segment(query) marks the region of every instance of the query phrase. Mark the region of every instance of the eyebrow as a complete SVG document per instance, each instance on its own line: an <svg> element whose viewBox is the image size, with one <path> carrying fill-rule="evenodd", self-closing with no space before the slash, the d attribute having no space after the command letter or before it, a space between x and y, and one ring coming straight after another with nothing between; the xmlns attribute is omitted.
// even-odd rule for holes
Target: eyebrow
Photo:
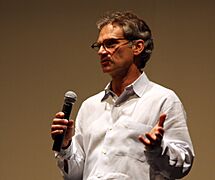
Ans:
<svg viewBox="0 0 215 180"><path fill-rule="evenodd" d="M113 38L109 38L105 39L101 42L102 41L97 41L97 43L101 43L100 44L107 40L122 40L127 39L125 37L121 37L117 38L111 37Z"/></svg>

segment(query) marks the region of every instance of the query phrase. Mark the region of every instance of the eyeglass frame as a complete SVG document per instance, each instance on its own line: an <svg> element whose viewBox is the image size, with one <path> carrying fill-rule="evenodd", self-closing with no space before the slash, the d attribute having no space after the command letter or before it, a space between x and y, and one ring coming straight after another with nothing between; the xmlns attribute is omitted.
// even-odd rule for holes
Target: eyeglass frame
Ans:
<svg viewBox="0 0 215 180"><path fill-rule="evenodd" d="M102 46L106 51L110 52L110 48L111 49L115 50L113 49L118 48L117 45L118 44L120 43L115 43L117 42L110 44L112 45L108 45L110 46L109 48L107 44L105 44L105 41L109 41L114 40L114 41L123 40L127 40L127 42L119 45L120 46L127 44L132 41L125 38L108 38L110 39L105 39L102 43L94 42L91 46L91 48L98 52L101 47ZM112 46L114 45L114 47L110 47Z"/></svg>

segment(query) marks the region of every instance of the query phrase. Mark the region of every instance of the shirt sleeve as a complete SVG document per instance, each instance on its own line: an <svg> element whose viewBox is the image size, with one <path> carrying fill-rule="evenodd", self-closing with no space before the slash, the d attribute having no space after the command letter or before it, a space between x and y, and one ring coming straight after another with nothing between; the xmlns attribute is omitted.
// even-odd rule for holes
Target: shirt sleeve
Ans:
<svg viewBox="0 0 215 180"><path fill-rule="evenodd" d="M59 152L55 152L55 156L57 159L57 164L59 168L64 179L65 180L73 179L74 180L81 180L83 179L83 175L84 165L85 155L83 147L83 140L80 123L82 115L81 114L81 107L78 114L78 115L76 119L75 132L75 134L72 139L71 144L67 149L61 149L61 151Z"/></svg>
<svg viewBox="0 0 215 180"><path fill-rule="evenodd" d="M186 175L190 171L193 161L194 157L194 153L192 144L188 130L186 119L186 114L184 110L183 106L178 98L174 96L174 99L170 98L165 100L161 111L167 115L164 125L164 131L165 129L163 140L160 148L145 152L146 156L152 170L165 177L169 179L176 179L181 178Z"/></svg>

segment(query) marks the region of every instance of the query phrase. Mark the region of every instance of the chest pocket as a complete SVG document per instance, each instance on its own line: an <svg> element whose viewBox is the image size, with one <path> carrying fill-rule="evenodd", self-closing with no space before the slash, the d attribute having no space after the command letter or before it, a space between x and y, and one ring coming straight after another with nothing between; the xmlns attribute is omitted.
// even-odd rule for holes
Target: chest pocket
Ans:
<svg viewBox="0 0 215 180"><path fill-rule="evenodd" d="M145 161L145 156L144 154L145 148L144 144L140 142L138 138L139 136L144 134L152 129L152 127L148 125L146 125L140 122L135 122L131 120L125 119L124 120L117 123L115 125L112 130L109 131L106 135L105 141L104 143L106 147L111 155L120 156L127 156L131 158L133 158L140 161Z"/></svg>

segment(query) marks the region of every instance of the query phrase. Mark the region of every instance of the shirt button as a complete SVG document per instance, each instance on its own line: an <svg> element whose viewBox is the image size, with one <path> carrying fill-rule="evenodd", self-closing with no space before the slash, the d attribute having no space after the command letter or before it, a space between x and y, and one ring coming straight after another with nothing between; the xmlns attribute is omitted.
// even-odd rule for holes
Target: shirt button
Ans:
<svg viewBox="0 0 215 180"><path fill-rule="evenodd" d="M106 155L106 151L104 150L102 150L102 152L105 156Z"/></svg>

